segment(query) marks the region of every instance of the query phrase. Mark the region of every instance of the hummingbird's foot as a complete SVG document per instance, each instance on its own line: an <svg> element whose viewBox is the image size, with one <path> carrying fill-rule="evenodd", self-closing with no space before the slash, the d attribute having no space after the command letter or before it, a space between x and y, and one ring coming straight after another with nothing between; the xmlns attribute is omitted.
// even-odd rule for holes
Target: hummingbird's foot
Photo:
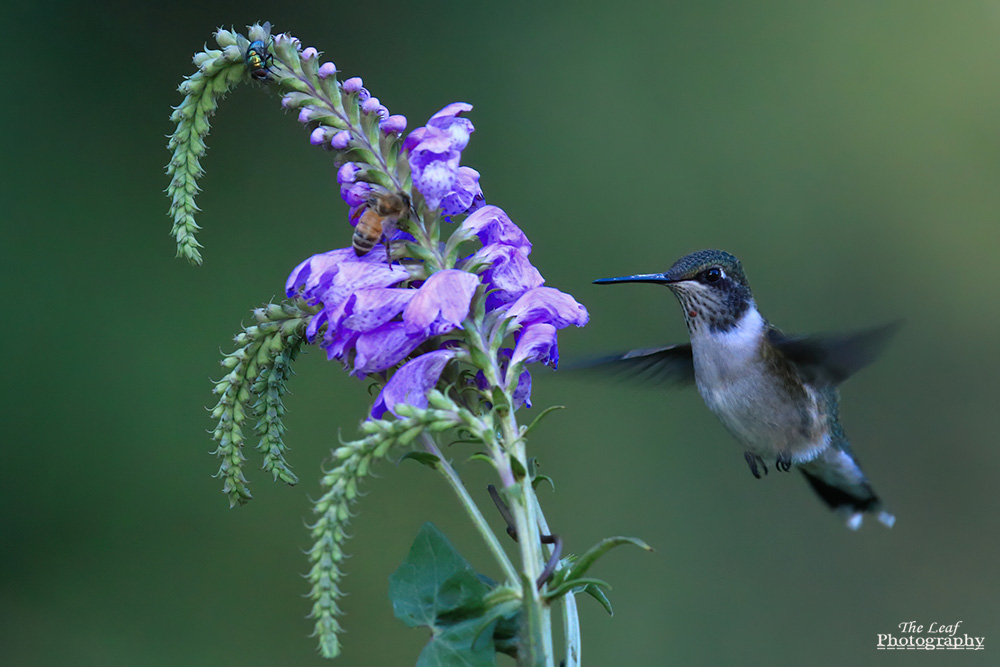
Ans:
<svg viewBox="0 0 1000 667"><path fill-rule="evenodd" d="M745 451L745 459L747 462L751 472L756 479L761 479L761 474L759 473L758 464L763 468L764 475L768 475L768 468L761 457L749 451Z"/></svg>
<svg viewBox="0 0 1000 667"><path fill-rule="evenodd" d="M787 452L782 452L777 457L775 465L778 471L785 472L789 472L791 468L792 462L791 455Z"/></svg>

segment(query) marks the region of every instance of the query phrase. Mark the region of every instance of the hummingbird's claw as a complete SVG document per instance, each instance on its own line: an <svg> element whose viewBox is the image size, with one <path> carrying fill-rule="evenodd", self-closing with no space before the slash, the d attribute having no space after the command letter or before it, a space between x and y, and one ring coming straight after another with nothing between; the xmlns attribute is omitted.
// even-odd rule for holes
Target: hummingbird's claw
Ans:
<svg viewBox="0 0 1000 667"><path fill-rule="evenodd" d="M777 457L775 465L778 471L785 472L789 472L791 468L792 462L790 454L787 452L783 452Z"/></svg>
<svg viewBox="0 0 1000 667"><path fill-rule="evenodd" d="M768 468L761 457L749 451L745 451L745 459L747 462L751 472L756 479L761 479L761 474L759 473L758 464L763 468L764 475L768 475Z"/></svg>

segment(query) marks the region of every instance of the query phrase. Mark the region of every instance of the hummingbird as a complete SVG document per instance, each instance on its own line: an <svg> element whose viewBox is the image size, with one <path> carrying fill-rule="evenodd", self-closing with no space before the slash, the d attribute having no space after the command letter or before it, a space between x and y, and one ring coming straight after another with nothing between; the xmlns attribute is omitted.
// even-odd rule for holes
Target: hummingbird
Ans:
<svg viewBox="0 0 1000 667"><path fill-rule="evenodd" d="M616 371L621 370L648 379L684 384L694 383L705 403L742 447L751 473L759 479L768 473L768 463L783 473L797 467L823 502L846 519L847 526L856 531L867 513L891 528L896 518L886 511L858 463L840 423L838 386L856 371L873 361L899 323L853 333L789 337L769 323L759 311L739 259L722 250L703 250L681 257L665 273L633 275L595 280L595 284L645 282L666 285L680 302L691 343L628 351L597 362L597 366Z"/></svg>

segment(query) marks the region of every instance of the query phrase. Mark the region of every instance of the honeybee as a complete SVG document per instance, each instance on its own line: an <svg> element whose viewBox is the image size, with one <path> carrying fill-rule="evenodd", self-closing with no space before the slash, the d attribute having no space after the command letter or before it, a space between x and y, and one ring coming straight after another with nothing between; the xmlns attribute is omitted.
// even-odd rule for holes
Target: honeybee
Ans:
<svg viewBox="0 0 1000 667"><path fill-rule="evenodd" d="M385 235L386 239L387 257L389 253L388 242L395 231L398 221L407 217L410 207L409 197L404 193L390 193L372 195L367 204L353 232L352 245L357 256L362 256L368 253L381 239Z"/></svg>

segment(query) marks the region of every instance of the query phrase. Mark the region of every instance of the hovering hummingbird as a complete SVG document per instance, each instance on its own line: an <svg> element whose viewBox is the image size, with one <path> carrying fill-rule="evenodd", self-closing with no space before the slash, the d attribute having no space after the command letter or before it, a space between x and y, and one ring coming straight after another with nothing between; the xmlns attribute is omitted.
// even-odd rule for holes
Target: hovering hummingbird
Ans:
<svg viewBox="0 0 1000 667"><path fill-rule="evenodd" d="M846 517L848 528L858 529L865 513L875 514L880 522L891 528L896 518L885 510L855 458L839 422L837 386L856 371L871 362L898 325L894 324L856 333L819 336L787 336L767 322L759 312L739 259L721 250L704 250L683 257L664 273L634 275L597 280L596 284L648 282L667 286L680 301L691 343L635 350L603 360L598 365L613 370L623 370L651 379L686 384L693 381L706 404L745 450L745 458L755 478L768 473L768 464L785 473L795 465L824 502Z"/></svg>

